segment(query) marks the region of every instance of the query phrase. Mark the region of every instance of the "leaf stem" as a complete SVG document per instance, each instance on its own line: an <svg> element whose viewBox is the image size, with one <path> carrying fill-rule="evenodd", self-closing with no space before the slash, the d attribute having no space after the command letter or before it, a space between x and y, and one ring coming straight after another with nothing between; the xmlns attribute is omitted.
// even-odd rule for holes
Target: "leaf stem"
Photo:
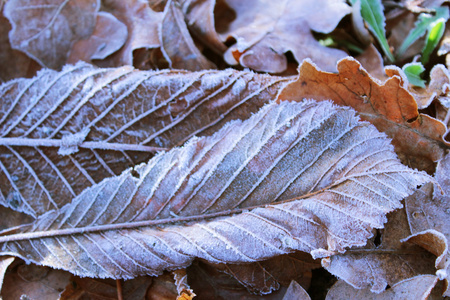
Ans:
<svg viewBox="0 0 450 300"><path fill-rule="evenodd" d="M97 142L90 141L81 143L76 146L80 148L91 149L111 150L118 151L130 151L153 152L164 151L169 150L166 148L149 146L134 144L115 143L103 142ZM20 138L0 138L0 146L16 146L39 147L62 147L62 141L58 139L42 139Z"/></svg>

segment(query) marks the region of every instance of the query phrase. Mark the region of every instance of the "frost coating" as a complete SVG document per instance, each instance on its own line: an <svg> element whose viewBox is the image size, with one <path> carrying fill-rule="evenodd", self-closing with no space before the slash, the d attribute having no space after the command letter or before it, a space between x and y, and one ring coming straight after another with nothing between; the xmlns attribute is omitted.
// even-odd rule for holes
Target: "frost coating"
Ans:
<svg viewBox="0 0 450 300"><path fill-rule="evenodd" d="M387 138L368 123L359 121L351 109L338 108L327 102L318 103L309 100L298 103L268 104L246 121L232 121L210 137L191 138L184 146L159 154L147 163L136 167L139 179L129 169L118 176L106 179L86 190L62 209L45 214L34 223L31 230L7 242L8 237L0 237L2 252L28 258L34 262L68 270L78 275L115 278L131 278L143 274L156 275L165 270L171 270L188 266L196 256L214 263L237 263L257 261L298 250L320 255L346 251L345 247L362 246L371 235L373 227L381 228L386 220L385 214L401 206L400 200L414 190L416 186L429 179L425 174L409 169L398 161ZM33 247L26 243L33 240ZM42 255L50 259L41 260Z"/></svg>

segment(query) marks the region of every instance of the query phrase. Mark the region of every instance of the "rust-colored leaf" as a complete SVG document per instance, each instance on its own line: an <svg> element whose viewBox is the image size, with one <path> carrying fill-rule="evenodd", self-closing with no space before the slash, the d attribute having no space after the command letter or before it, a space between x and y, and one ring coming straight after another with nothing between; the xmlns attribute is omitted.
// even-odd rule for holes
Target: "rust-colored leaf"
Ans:
<svg viewBox="0 0 450 300"><path fill-rule="evenodd" d="M363 120L369 121L376 126L378 130L385 132L392 139L397 153L403 161L413 167L433 171L435 162L442 158L446 150L450 149L450 144L442 139L447 129L443 123L427 115L419 113L415 99L402 85L402 79L395 75L384 82L380 82L368 74L357 61L350 57L339 61L338 66L338 74L321 71L309 60L305 60L300 67L298 80L288 85L280 94L278 100L301 100L305 98L313 98L317 100L331 100L338 105L351 106L357 111Z"/></svg>

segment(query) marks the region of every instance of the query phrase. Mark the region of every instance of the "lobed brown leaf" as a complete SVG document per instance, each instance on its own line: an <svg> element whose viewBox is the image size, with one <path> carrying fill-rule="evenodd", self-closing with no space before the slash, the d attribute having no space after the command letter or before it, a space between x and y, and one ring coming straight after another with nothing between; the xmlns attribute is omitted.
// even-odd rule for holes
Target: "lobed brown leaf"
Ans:
<svg viewBox="0 0 450 300"><path fill-rule="evenodd" d="M354 58L348 57L338 63L338 74L321 71L310 61L306 60L301 64L297 81L288 85L279 95L278 100L301 100L305 98L313 98L317 100L332 100L335 104L353 107L363 119L369 121L376 126L378 130L385 132L393 141L396 151L405 163L414 167L430 171L434 170L434 163L442 158L446 150L450 149L450 144L443 139L446 129L443 123L427 115L419 113L415 99L402 85L402 79L397 76L391 77L384 82L380 82L367 73Z"/></svg>

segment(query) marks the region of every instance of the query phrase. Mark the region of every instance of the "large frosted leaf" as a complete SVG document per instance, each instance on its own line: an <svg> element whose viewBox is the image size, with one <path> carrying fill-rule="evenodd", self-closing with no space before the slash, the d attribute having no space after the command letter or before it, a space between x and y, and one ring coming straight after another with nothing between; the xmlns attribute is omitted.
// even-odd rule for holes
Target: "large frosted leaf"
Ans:
<svg viewBox="0 0 450 300"><path fill-rule="evenodd" d="M113 69L98 69L86 64L65 67L61 72L45 70L32 79L20 79L0 85L0 191L0 203L13 209L27 213L35 217L52 209L58 209L78 195L86 188L110 176L118 175L126 169L142 162L147 162L156 150L181 145L194 134L210 135L231 119L245 119L275 97L279 87L286 79L230 70L220 71L204 71L193 73L182 71L138 71L128 67Z"/></svg>
<svg viewBox="0 0 450 300"><path fill-rule="evenodd" d="M399 162L388 139L368 123L359 121L352 109L334 107L328 102L305 101L300 103L269 104L246 121L232 121L212 136L191 139L182 147L159 154L147 163L125 171L119 176L106 179L86 190L62 209L44 214L20 233L0 237L2 253L21 257L25 260L57 268L62 268L82 276L120 278L129 278L144 274L159 275L163 270L186 267L196 256L214 263L240 263L257 261L298 250L309 252L315 257L325 257L343 251L345 247L365 244L373 227L381 228L386 220L385 213L401 207L400 200L411 193L420 184L428 180L428 175L407 168Z"/></svg>

